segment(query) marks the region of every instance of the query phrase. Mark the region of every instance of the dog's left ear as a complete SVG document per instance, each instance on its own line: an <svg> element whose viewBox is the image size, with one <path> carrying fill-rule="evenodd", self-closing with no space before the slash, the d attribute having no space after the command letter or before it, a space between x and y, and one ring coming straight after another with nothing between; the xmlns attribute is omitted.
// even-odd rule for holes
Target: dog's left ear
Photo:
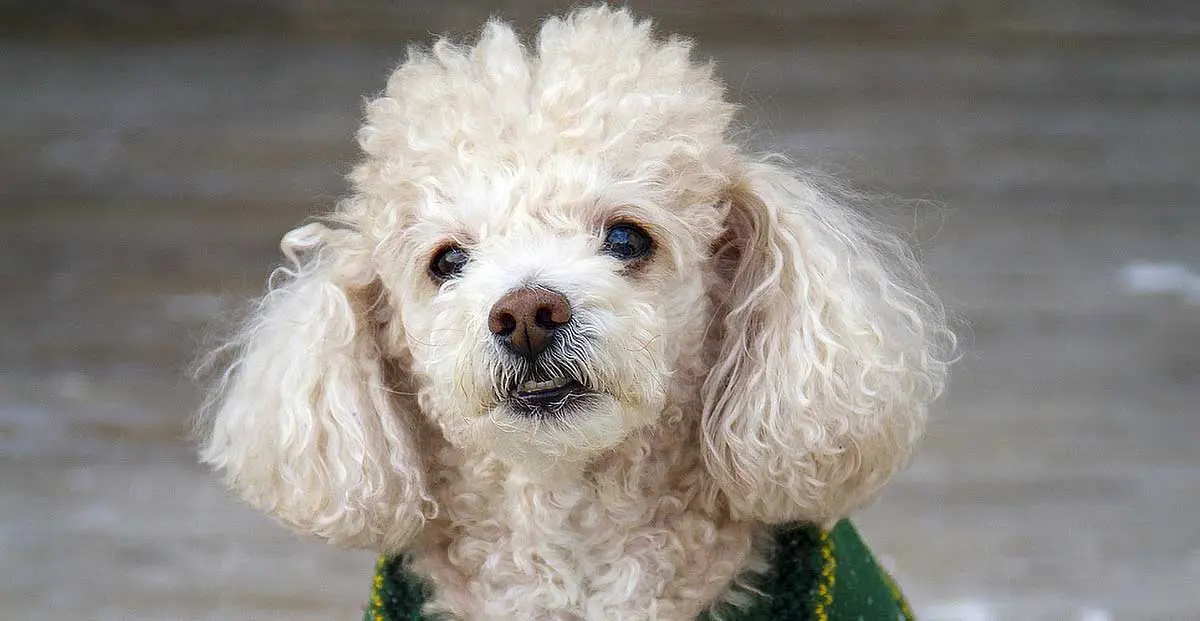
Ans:
<svg viewBox="0 0 1200 621"><path fill-rule="evenodd" d="M953 343L942 308L929 291L907 246L815 187L772 163L750 162L733 176L724 244L713 253L718 279L713 291L722 332L716 357L704 386L703 424L706 462L737 516L769 522L802 521L828 524L866 502L903 465L922 432L928 403L941 392L947 367L945 356Z"/></svg>
<svg viewBox="0 0 1200 621"><path fill-rule="evenodd" d="M252 504L296 530L317 535L343 545L395 552L410 542L436 507L426 489L424 465L416 435L420 413L396 361L384 357L379 338L388 304L371 266L371 248L356 230L333 230L316 223L288 232L281 245L294 266L276 273L276 281L236 338L222 350L232 355L221 379L215 384L206 407L203 461L224 472L226 482Z"/></svg>

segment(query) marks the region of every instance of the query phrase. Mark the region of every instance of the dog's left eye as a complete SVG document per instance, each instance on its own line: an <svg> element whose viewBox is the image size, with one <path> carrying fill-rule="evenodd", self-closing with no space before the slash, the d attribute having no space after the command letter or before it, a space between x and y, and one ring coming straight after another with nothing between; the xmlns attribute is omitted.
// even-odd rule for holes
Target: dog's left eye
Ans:
<svg viewBox="0 0 1200 621"><path fill-rule="evenodd" d="M447 246L438 252L433 258L429 267L430 274L437 280L444 281L457 275L463 270L469 259L469 255L466 250L458 246Z"/></svg>
<svg viewBox="0 0 1200 621"><path fill-rule="evenodd" d="M649 256L653 249L653 242L648 233L640 227L632 224L616 224L607 229L604 241L603 250L607 254L624 261L631 261L645 258Z"/></svg>

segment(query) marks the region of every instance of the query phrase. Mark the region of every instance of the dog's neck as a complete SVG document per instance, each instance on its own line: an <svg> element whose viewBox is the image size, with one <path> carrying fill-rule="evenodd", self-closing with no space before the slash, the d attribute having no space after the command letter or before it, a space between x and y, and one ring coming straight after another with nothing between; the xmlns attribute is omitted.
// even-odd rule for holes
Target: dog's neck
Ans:
<svg viewBox="0 0 1200 621"><path fill-rule="evenodd" d="M713 483L705 473L699 446L699 403L691 403L686 406L669 405L656 424L633 433L615 448L590 461L546 460L523 464L511 464L491 455L467 454L443 442L439 460L439 505L453 505L461 490L472 489L498 503L489 505L494 512L501 512L512 503L523 503L531 493L547 501L553 509L565 510L576 501L593 496L615 507L627 503L641 504L660 494L687 498L690 507L715 519L728 519Z"/></svg>
<svg viewBox="0 0 1200 621"><path fill-rule="evenodd" d="M722 596L733 578L759 557L753 550L756 527L729 519L703 466L698 444L699 405L667 408L657 426L634 434L615 449L594 462L550 474L511 467L492 457L466 456L447 446L442 452L438 500L442 510L413 549L413 569L435 585L434 607L462 618L626 618L691 619L710 602Z"/></svg>

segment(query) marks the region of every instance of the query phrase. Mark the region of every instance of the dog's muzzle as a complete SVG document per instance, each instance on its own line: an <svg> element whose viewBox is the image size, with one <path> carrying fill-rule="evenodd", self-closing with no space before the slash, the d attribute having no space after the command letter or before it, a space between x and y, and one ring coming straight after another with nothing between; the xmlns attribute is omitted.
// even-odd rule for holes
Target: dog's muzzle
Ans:
<svg viewBox="0 0 1200 621"><path fill-rule="evenodd" d="M559 415L570 410L584 407L595 392L586 386L582 379L564 371L576 366L550 351L561 338L561 334L570 328L573 314L568 300L558 292L543 287L526 287L509 292L494 304L488 315L488 327L503 349L511 354L516 367L521 370L510 387L506 401L517 412L535 416Z"/></svg>

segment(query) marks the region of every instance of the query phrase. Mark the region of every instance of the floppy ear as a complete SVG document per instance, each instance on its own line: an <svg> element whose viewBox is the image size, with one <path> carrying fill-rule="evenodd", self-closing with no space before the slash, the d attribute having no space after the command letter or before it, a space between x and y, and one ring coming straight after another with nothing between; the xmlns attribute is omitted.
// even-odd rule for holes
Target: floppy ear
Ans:
<svg viewBox="0 0 1200 621"><path fill-rule="evenodd" d="M713 290L722 331L715 360L703 388L705 460L737 515L769 522L802 521L828 524L863 504L903 465L923 430L928 402L940 394L947 368L944 346L953 347L941 305L932 297L905 245L817 189L771 163L747 163L731 190L725 245L716 251L718 282Z"/></svg>
<svg viewBox="0 0 1200 621"><path fill-rule="evenodd" d="M410 541L434 507L425 487L425 473L414 442L417 409L393 363L384 360L375 336L380 327L373 317L387 303L371 269L370 248L364 248L359 233L311 224L286 234L281 246L295 267L278 271L288 282L271 288L238 338L224 348L233 358L206 405L207 435L200 455L203 461L223 471L226 481L248 501L294 529L315 534L339 544L395 551Z"/></svg>

